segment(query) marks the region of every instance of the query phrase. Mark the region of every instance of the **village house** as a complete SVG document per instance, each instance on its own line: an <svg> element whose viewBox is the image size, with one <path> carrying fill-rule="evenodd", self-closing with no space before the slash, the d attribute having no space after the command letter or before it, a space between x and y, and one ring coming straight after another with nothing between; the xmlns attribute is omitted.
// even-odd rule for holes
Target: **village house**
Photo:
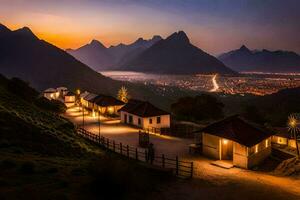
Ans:
<svg viewBox="0 0 300 200"><path fill-rule="evenodd" d="M169 128L170 126L170 115L169 113L158 108L146 101L134 100L131 99L125 106L120 109L121 121L123 123L133 125L144 129L159 128Z"/></svg>
<svg viewBox="0 0 300 200"><path fill-rule="evenodd" d="M233 165L239 167L248 169L259 164L260 163L271 154L271 137L273 134L271 131L265 130L253 124L246 121L239 116L235 115L210 125L201 130L202 136L202 149L203 155L219 160L232 160Z"/></svg>
<svg viewBox="0 0 300 200"><path fill-rule="evenodd" d="M275 135L272 136L272 142L273 144L285 147L296 148L296 144L295 139L294 139L292 134L288 131L288 128L282 127L277 127L272 130L275 132ZM299 147L300 145L298 141Z"/></svg>
<svg viewBox="0 0 300 200"><path fill-rule="evenodd" d="M92 115L96 115L99 111L102 114L116 115L118 114L118 110L122 108L123 105L124 107L124 102L121 101L111 96L103 95L99 94L99 95L91 93L85 92L80 95L82 105L86 108L92 111Z"/></svg>
<svg viewBox="0 0 300 200"><path fill-rule="evenodd" d="M56 89L52 88L49 88L43 91L43 96L48 99L50 100L54 99L57 99L59 97L59 93Z"/></svg>
<svg viewBox="0 0 300 200"><path fill-rule="evenodd" d="M64 96L64 102L67 106L71 106L75 105L76 97L75 93L68 91L70 92L67 92Z"/></svg>
<svg viewBox="0 0 300 200"><path fill-rule="evenodd" d="M68 93L68 89L65 87L59 87L56 89L59 93L59 96L63 97Z"/></svg>

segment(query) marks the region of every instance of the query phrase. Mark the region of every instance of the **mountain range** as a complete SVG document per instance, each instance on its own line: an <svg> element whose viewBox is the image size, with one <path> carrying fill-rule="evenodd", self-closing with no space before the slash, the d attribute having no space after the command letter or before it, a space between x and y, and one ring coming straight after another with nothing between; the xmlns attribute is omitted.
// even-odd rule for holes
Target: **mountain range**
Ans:
<svg viewBox="0 0 300 200"><path fill-rule="evenodd" d="M174 33L165 39L163 39L159 36L153 36L153 38L149 40L145 40L140 38L133 43L128 45L121 44L107 48L99 42L92 41L91 43L83 46L76 50L68 50L66 51L79 60L97 70L117 70L146 72L157 73L182 74L207 73L234 74L236 73L232 70L227 68L224 64L214 57L191 44L189 39L183 31L179 31Z"/></svg>
<svg viewBox="0 0 300 200"><path fill-rule="evenodd" d="M157 88L154 86L146 86L142 84L118 81L104 76L76 59L65 51L45 41L38 38L30 29L26 27L12 31L0 23L0 73L9 78L14 77L20 78L27 82L29 82L32 87L41 91L51 87L57 87L64 86L71 90L79 89L82 91L87 90L94 93L100 93L108 95L116 96L119 89L123 86L127 87L129 95L134 98L151 101L154 104L167 109L170 101L171 101L184 95L188 95L188 92L178 89L175 93L172 91L164 96L157 94ZM93 45L99 45L96 41Z"/></svg>
<svg viewBox="0 0 300 200"><path fill-rule="evenodd" d="M174 33L165 39L162 39L135 57L126 61L121 67L121 69L125 70L147 72L157 73L176 74L194 74L199 73L212 74L216 73L223 74L235 74L235 72L227 67L220 61L216 58L203 51L197 47L191 44L190 41L185 32L181 31Z"/></svg>
<svg viewBox="0 0 300 200"><path fill-rule="evenodd" d="M271 72L276 73L274 72L281 73L279 72L285 73L300 72L300 56L294 52L278 50L279 51L271 51L264 49L260 51L258 50L250 50L244 45L240 47L240 48L223 54L218 57L222 62L232 69L240 72L244 71L251 72Z"/></svg>
<svg viewBox="0 0 300 200"><path fill-rule="evenodd" d="M121 43L121 44L107 48L100 42L96 40L92 40L91 43L85 45L75 50L71 49L67 49L66 51L77 59L91 67L96 71L107 70L111 70L116 69L116 67L120 65L125 61L136 56L141 52L146 49L150 47L158 41L162 39L160 36L153 36L153 38L148 40L141 38L138 39L134 42L130 44L126 45Z"/></svg>

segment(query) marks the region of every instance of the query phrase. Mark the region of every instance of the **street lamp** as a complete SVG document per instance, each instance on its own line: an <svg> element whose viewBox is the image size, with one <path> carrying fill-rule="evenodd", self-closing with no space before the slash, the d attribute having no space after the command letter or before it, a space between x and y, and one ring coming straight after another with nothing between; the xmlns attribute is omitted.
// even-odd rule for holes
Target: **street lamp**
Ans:
<svg viewBox="0 0 300 200"><path fill-rule="evenodd" d="M295 141L297 151L297 155L299 158L299 150L297 138L297 134L299 130L298 123L299 123L298 120L297 116L293 115L290 115L288 119L288 127L289 131L293 134Z"/></svg>
<svg viewBox="0 0 300 200"><path fill-rule="evenodd" d="M100 111L98 109L98 118L99 132L99 138L100 136Z"/></svg>

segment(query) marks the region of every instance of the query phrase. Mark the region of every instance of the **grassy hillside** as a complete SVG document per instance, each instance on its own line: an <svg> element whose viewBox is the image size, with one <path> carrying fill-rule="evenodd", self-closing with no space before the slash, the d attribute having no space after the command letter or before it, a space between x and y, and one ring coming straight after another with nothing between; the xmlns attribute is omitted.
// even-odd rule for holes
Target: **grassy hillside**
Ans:
<svg viewBox="0 0 300 200"><path fill-rule="evenodd" d="M108 199L113 195L115 198L130 199L136 199L145 194L153 191L158 184L160 180L164 175L157 171L148 169L141 166L134 162L130 162L100 148L76 135L73 124L67 120L59 116L59 114L53 111L46 110L36 103L37 93L23 82L19 80L8 80L0 75L0 199L97 199L101 198ZM119 192L111 192L112 187Z"/></svg>

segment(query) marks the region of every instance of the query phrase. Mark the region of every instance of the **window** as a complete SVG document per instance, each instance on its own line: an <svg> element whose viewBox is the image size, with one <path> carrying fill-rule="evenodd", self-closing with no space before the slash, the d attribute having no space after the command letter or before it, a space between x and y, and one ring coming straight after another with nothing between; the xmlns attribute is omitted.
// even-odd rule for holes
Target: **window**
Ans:
<svg viewBox="0 0 300 200"><path fill-rule="evenodd" d="M141 120L142 119L138 118L138 125L141 125Z"/></svg>
<svg viewBox="0 0 300 200"><path fill-rule="evenodd" d="M161 122L161 117L157 117L157 124L160 124Z"/></svg>
<svg viewBox="0 0 300 200"><path fill-rule="evenodd" d="M266 139L265 142L265 147L267 148L269 146L268 143L268 139Z"/></svg>
<svg viewBox="0 0 300 200"><path fill-rule="evenodd" d="M131 123L132 125L133 121L133 116L129 115L129 123Z"/></svg>
<svg viewBox="0 0 300 200"><path fill-rule="evenodd" d="M152 118L149 119L149 124L152 124Z"/></svg>

